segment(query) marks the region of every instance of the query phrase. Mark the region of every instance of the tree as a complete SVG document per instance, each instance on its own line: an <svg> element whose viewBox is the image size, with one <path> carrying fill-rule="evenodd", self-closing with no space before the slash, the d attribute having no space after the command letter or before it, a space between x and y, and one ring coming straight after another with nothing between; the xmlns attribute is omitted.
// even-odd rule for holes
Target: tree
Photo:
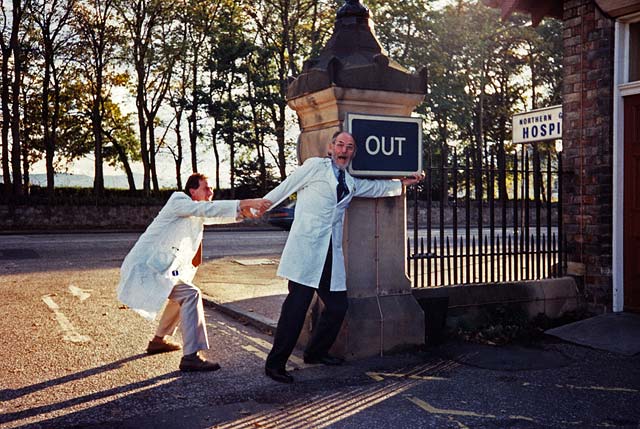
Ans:
<svg viewBox="0 0 640 429"><path fill-rule="evenodd" d="M175 143L175 147L170 144L164 144L172 156L175 164L176 184L178 189L182 189L181 172L181 168L183 160L182 125L182 118L185 110L186 98L186 92L188 84L188 74L187 63L181 60L182 54L178 59L175 67L178 69L177 77L179 77L168 90L168 97L169 103L173 110L173 117L174 131L176 138Z"/></svg>
<svg viewBox="0 0 640 429"><path fill-rule="evenodd" d="M1 139L2 143L2 163L4 190L8 195L12 190L12 185L9 150L10 98L9 63L10 62L11 50L9 43L10 35L6 34L10 28L8 16L4 0L0 0L0 6L2 14L2 19L0 31L1 69L0 83L1 87L2 121Z"/></svg>
<svg viewBox="0 0 640 429"><path fill-rule="evenodd" d="M257 165L258 179L259 186L257 187L260 195L264 195L270 187L270 181L269 166L266 157L266 153L270 147L266 144L267 136L274 133L269 121L269 112L267 108L271 99L271 95L268 86L269 78L267 74L270 54L269 50L254 46L248 55L245 69L246 81L246 98L249 109L248 113L250 126L246 132L246 145L255 148L256 159L251 161L253 166ZM276 155L272 153L273 159L277 159ZM241 174L241 179L246 176Z"/></svg>
<svg viewBox="0 0 640 429"><path fill-rule="evenodd" d="M21 169L20 113L20 87L22 79L22 49L20 41L20 31L26 8L28 8L28 1L18 0L12 0L12 11L11 32L8 48L11 54L13 62L13 72L11 88L11 106L10 121L12 141L11 148L12 189L14 195L22 195L23 191Z"/></svg>
<svg viewBox="0 0 640 429"><path fill-rule="evenodd" d="M57 133L60 116L60 101L61 83L68 65L70 48L74 41L75 34L68 29L75 0L33 0L31 19L35 22L40 31L40 43L43 62L42 92L41 99L41 118L45 153L48 194L53 197L54 183L54 159L56 148Z"/></svg>
<svg viewBox="0 0 640 429"><path fill-rule="evenodd" d="M275 136L277 151L276 163L282 181L286 176L286 141L285 137L287 80L289 76L297 76L300 72L303 60L313 53L317 52L326 39L326 34L321 30L331 28L330 23L333 17L333 2L318 0L260 0L256 2L243 2L243 13L251 18L248 29L256 35L256 44L273 52L270 63L272 103L268 104L270 118Z"/></svg>
<svg viewBox="0 0 640 429"><path fill-rule="evenodd" d="M111 99L107 99L104 104L105 108L105 120L103 123L103 131L107 141L111 144L106 146L104 156L110 166L121 166L126 173L129 189L133 191L136 187L132 169L130 165L129 159L139 159L139 142L135 134L133 125L131 115L123 115L117 103L114 103Z"/></svg>
<svg viewBox="0 0 640 429"><path fill-rule="evenodd" d="M104 191L103 159L104 131L104 102L113 77L111 68L111 64L116 58L116 48L119 41L114 0L78 0L75 5L74 12L74 25L79 34L80 46L77 52L77 58L81 65L79 71L87 82L90 90L91 99L91 125L94 143L95 170L94 179L94 191L99 197Z"/></svg>
<svg viewBox="0 0 640 429"><path fill-rule="evenodd" d="M159 190L155 159L156 152L155 131L155 122L158 112L162 105L170 85L174 62L180 52L175 46L171 38L173 27L175 25L173 3L167 0L116 0L119 16L129 34L130 46L125 47L125 51L129 53L135 72L135 91L141 154L144 169L143 188L146 192L150 192L151 180L155 190Z"/></svg>
<svg viewBox="0 0 640 429"><path fill-rule="evenodd" d="M191 162L192 172L198 172L197 154L198 140L201 135L199 130L200 110L206 102L206 91L207 83L200 77L207 74L201 65L210 63L210 58L205 58L211 51L211 47L215 45L218 39L222 37L220 28L229 25L228 19L233 19L233 13L234 3L226 0L209 1L197 0L190 0L186 5L183 23L185 30L185 59L189 64L191 89L190 93L188 122Z"/></svg>

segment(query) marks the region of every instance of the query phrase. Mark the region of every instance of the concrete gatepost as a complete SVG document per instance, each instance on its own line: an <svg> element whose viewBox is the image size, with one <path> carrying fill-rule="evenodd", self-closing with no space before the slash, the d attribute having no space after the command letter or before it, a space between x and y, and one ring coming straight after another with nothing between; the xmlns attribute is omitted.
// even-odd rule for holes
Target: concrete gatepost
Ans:
<svg viewBox="0 0 640 429"><path fill-rule="evenodd" d="M333 35L318 57L305 62L301 75L290 81L287 96L289 106L297 113L301 130L298 146L299 163L312 156L326 157L332 134L341 128L346 112L384 115L408 116L423 99L426 89L426 73L412 74L384 54L369 25L369 11L357 1L347 0L342 8L338 11ZM399 197L375 199L353 198L346 215L344 243L349 309L342 330L331 352L349 359L379 355L394 350L424 344L424 313L412 294L409 280L406 274L406 212L405 195ZM300 341L306 344L322 304L317 299L311 307Z"/></svg>

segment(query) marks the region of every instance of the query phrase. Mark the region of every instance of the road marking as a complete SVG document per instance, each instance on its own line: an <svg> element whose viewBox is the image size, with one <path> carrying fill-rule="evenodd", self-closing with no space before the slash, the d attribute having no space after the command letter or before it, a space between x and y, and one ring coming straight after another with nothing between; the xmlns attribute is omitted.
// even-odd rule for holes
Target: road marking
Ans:
<svg viewBox="0 0 640 429"><path fill-rule="evenodd" d="M71 294L77 297L78 297L81 302L85 300L90 297L90 293L87 293L93 291L89 289L82 289L77 287L73 285L69 285L68 288Z"/></svg>
<svg viewBox="0 0 640 429"><path fill-rule="evenodd" d="M222 327L243 338L248 341L252 342L261 348L261 349L269 351L272 347L271 343L261 338L252 336L238 329L223 322L215 322ZM303 360L293 355L291 355L289 359L290 363L294 364L294 366L300 368L307 367L310 365L306 365ZM260 352L260 355L253 353L262 358L266 359L267 354L256 348L252 346L243 346L243 348L250 347L254 350ZM244 349L248 351L248 349Z"/></svg>
<svg viewBox="0 0 640 429"><path fill-rule="evenodd" d="M444 381L448 380L448 378L432 376L425 376L397 373L372 372L366 372L365 374L370 377L376 381L383 381L385 377L396 378L405 378L418 380L439 381Z"/></svg>
<svg viewBox="0 0 640 429"><path fill-rule="evenodd" d="M70 322L64 314L60 310L58 305L53 300L50 295L45 295L41 297L45 303L54 313L63 333L63 340L78 343L83 342L87 342L91 341L91 338L87 336L79 334L75 328Z"/></svg>
<svg viewBox="0 0 640 429"><path fill-rule="evenodd" d="M596 386L579 386L568 384L565 385L561 384L555 384L554 387L562 389L587 390L591 390L613 392L632 393L636 393L640 392L640 390L629 388L616 387ZM521 385L529 387L544 387L544 385L535 383L526 382Z"/></svg>
<svg viewBox="0 0 640 429"><path fill-rule="evenodd" d="M443 409L437 408L422 400L418 398L412 396L408 396L407 399L411 402L415 404L419 407L431 414L442 414L454 416L467 416L474 417L493 418L497 417L495 415L487 414L480 414L470 411L459 410L449 409Z"/></svg>
<svg viewBox="0 0 640 429"><path fill-rule="evenodd" d="M561 385L555 385L561 388L566 388L580 390L594 390L605 391L616 392L635 393L639 392L638 390L629 388L618 388L614 387L596 386L589 386Z"/></svg>
<svg viewBox="0 0 640 429"><path fill-rule="evenodd" d="M246 266L269 265L276 265L277 261L272 259L260 258L256 259L233 259L232 261L241 265Z"/></svg>
<svg viewBox="0 0 640 429"><path fill-rule="evenodd" d="M246 351L255 355L262 359L266 360L268 354L261 350L260 350L255 347L251 345L245 345L241 347Z"/></svg>
<svg viewBox="0 0 640 429"><path fill-rule="evenodd" d="M460 416L475 417L496 419L497 416L490 414L481 414L470 411L451 409L443 409L435 407L424 401L420 399L413 396L408 395L407 398L409 401L415 404L419 407L431 414L441 414L451 416ZM532 418L524 416L512 415L507 416L512 419L524 420L533 422L536 421Z"/></svg>
<svg viewBox="0 0 640 429"><path fill-rule="evenodd" d="M318 429L329 427L342 426L338 423L400 394L420 382L413 380L394 380L388 383L354 387L347 387L344 391L314 396L310 398L300 399L288 403L286 407L278 407L263 411L216 426L220 429L273 428L305 428L312 427Z"/></svg>
<svg viewBox="0 0 640 429"><path fill-rule="evenodd" d="M460 366L459 363L453 361L437 359L400 372L389 373L385 372L374 372L372 371L364 373L375 381L382 381L386 378L400 378L413 380L430 381L445 381L449 378L430 375L429 374L452 370Z"/></svg>

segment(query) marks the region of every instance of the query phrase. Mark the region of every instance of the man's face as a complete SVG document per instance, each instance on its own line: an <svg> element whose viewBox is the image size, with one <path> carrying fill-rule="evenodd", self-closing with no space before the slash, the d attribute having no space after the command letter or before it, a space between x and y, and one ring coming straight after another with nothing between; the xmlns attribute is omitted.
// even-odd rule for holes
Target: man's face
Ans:
<svg viewBox="0 0 640 429"><path fill-rule="evenodd" d="M332 158L337 167L341 169L346 169L353 158L354 157L356 148L354 139L349 133L341 133L336 137L335 141L332 145Z"/></svg>
<svg viewBox="0 0 640 429"><path fill-rule="evenodd" d="M207 180L200 180L198 189L190 189L192 199L195 201L211 201L214 194L212 189L209 185Z"/></svg>

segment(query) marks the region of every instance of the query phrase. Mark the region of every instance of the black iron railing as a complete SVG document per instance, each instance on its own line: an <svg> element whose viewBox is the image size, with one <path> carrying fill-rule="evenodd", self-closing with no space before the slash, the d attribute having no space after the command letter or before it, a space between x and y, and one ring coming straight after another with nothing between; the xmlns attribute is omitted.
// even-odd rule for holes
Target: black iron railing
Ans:
<svg viewBox="0 0 640 429"><path fill-rule="evenodd" d="M455 148L442 147L435 155L431 152L427 154L426 180L413 190L413 230L407 241L407 271L414 287L423 287L539 279L562 276L562 213L559 197L562 193L562 180L558 173L562 167L562 154L549 147L525 145L516 152L497 158L495 153L474 159L468 150L459 155Z"/></svg>

